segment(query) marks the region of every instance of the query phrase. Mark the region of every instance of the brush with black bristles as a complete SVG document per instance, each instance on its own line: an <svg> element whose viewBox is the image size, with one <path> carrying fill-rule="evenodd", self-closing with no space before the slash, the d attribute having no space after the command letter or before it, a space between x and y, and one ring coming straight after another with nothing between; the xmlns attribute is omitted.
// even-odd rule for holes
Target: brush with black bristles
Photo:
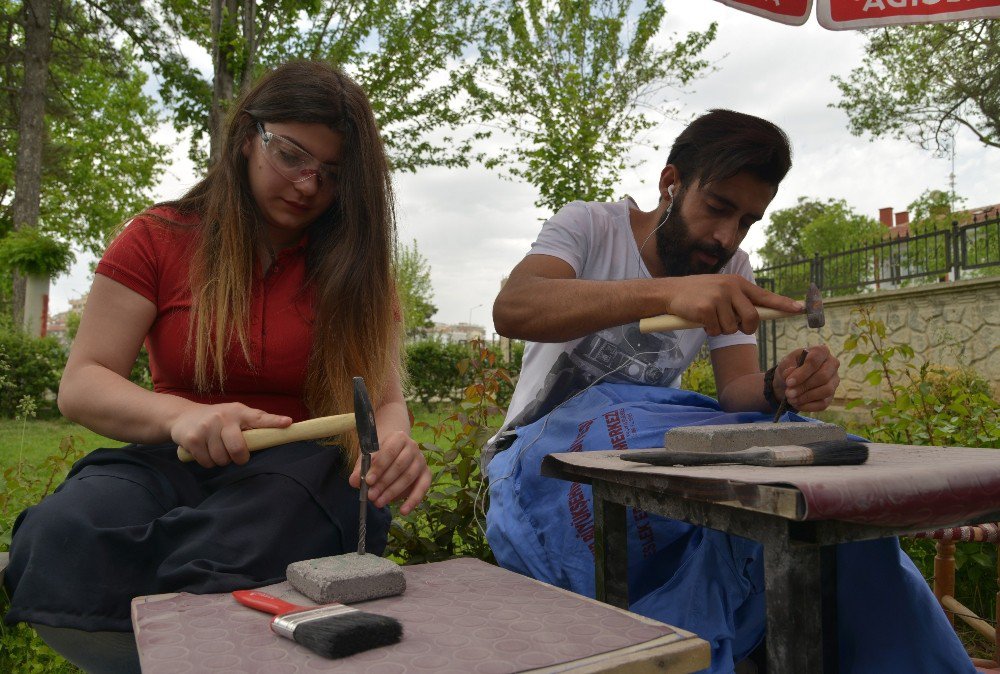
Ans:
<svg viewBox="0 0 1000 674"><path fill-rule="evenodd" d="M790 466L855 465L867 462L869 451L865 443L849 440L827 440L795 445L785 445L766 447L754 447L734 452L691 452L663 449L626 451L619 456L622 460L661 466L689 466L727 464L737 464L773 467Z"/></svg>
<svg viewBox="0 0 1000 674"><path fill-rule="evenodd" d="M327 604L317 607L310 607L295 605L259 591L251 590L242 590L231 593L240 604L277 616L271 622L271 630L281 636L292 640L327 658L341 658L374 648L398 643L402 636L402 625L396 618L369 613L338 603Z"/></svg>

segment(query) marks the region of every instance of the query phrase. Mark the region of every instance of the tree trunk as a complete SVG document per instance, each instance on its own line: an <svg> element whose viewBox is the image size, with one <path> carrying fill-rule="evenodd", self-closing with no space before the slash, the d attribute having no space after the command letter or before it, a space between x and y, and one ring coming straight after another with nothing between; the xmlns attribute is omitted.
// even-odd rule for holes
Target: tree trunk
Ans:
<svg viewBox="0 0 1000 674"><path fill-rule="evenodd" d="M255 0L243 0L243 32L246 56L240 83L240 91L245 90L253 81L253 75L256 55L257 39L256 4Z"/></svg>
<svg viewBox="0 0 1000 674"><path fill-rule="evenodd" d="M223 150L224 140L223 135L228 105L232 101L234 92L234 75L231 63L233 55L232 38L238 34L234 27L239 18L239 9L238 0L212 0L211 10L212 54L214 67L213 92L209 123L210 141L210 151L209 164L214 164L220 157Z"/></svg>
<svg viewBox="0 0 1000 674"><path fill-rule="evenodd" d="M38 226L39 219L42 166L42 153L45 130L45 101L52 40L51 21L52 0L25 0L24 76L19 101L18 143L15 176L15 191L12 207L13 226L15 231ZM15 326L20 326L24 320L26 276L15 270L13 274L12 312Z"/></svg>

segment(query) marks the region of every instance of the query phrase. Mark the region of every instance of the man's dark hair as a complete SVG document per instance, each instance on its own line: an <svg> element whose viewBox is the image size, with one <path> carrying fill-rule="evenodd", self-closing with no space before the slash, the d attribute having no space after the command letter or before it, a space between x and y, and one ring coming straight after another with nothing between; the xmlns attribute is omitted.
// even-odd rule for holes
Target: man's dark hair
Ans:
<svg viewBox="0 0 1000 674"><path fill-rule="evenodd" d="M787 135L775 124L755 116L724 109L713 109L695 120L676 138L666 162L675 166L686 185L698 180L702 185L732 177L741 172L746 171L777 188L791 166L791 149Z"/></svg>

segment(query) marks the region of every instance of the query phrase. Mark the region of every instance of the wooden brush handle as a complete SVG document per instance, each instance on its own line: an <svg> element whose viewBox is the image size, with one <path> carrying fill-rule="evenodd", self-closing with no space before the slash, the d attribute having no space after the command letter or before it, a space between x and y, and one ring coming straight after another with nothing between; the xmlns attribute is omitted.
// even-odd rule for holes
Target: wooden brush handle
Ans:
<svg viewBox="0 0 1000 674"><path fill-rule="evenodd" d="M251 452L291 442L313 440L337 435L355 429L355 417L353 413L321 417L291 424L285 428L270 428L250 429L242 432L248 448ZM190 462L194 460L193 455L182 447L178 447L177 454L179 459L184 462Z"/></svg>
<svg viewBox="0 0 1000 674"><path fill-rule="evenodd" d="M660 332L667 332L676 330L705 327L702 324L687 320L678 316L669 314L665 314L657 316L641 319L639 325L641 333ZM803 312L787 312L765 307L755 306L761 320L773 320L804 316Z"/></svg>

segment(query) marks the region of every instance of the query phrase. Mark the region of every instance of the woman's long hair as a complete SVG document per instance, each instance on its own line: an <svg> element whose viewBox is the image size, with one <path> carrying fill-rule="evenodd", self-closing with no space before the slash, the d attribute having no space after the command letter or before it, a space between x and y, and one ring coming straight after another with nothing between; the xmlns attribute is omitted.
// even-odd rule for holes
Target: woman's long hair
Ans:
<svg viewBox="0 0 1000 674"><path fill-rule="evenodd" d="M290 62L268 73L238 99L231 111L225 133L223 154L202 180L178 201L168 204L182 213L197 213L201 219L201 235L190 267L193 304L189 346L193 350L197 389L207 391L225 384L224 358L234 335L248 357L249 293L258 252L266 243L265 224L251 192L243 149L246 138L257 139L256 123L293 122L322 124L343 135L336 199L328 211L307 229L307 281L315 295L315 321L305 389L305 404L315 417L353 410L352 376L363 376L377 409L394 370L403 378L393 258L396 240L393 193L388 163L369 101L361 88L338 68L319 62ZM349 466L353 466L358 446L352 433L349 437Z"/></svg>

